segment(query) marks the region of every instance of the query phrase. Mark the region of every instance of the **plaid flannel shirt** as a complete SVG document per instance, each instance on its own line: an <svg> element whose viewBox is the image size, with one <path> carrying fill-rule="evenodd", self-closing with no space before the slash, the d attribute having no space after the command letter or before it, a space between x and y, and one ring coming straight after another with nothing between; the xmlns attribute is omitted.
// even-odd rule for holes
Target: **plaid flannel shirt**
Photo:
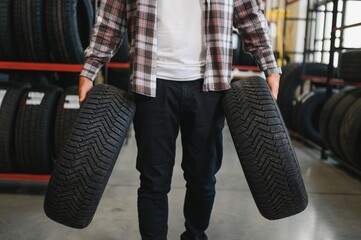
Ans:
<svg viewBox="0 0 361 240"><path fill-rule="evenodd" d="M99 69L110 60L121 44L124 35L127 30L130 46L130 65L132 90L137 93L152 97L156 96L157 60L157 0L104 0L99 8L97 20L94 26L90 44L84 53L85 61L81 75L94 80ZM207 47L203 91L218 91L230 89L229 81L231 76L232 58L232 26L238 29L242 36L245 51L251 53L261 70L265 72L266 76L272 73L280 73L274 57L267 22L263 13L264 8L261 0L204 0L203 8L206 28L205 30Z"/></svg>

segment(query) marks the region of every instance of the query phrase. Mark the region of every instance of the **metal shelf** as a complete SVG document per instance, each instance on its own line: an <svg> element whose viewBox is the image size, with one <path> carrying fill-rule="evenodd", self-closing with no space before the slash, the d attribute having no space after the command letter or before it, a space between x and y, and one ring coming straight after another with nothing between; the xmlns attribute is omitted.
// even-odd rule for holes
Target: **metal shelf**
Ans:
<svg viewBox="0 0 361 240"><path fill-rule="evenodd" d="M82 70L83 64L72 64L50 63L42 63L20 62L10 62L0 61L0 69L11 70L22 70L43 71L68 72L79 72ZM112 62L106 65L109 68L128 69L130 64L126 63L118 63Z"/></svg>
<svg viewBox="0 0 361 240"><path fill-rule="evenodd" d="M342 86L346 85L358 87L361 87L361 82L351 82L345 81L342 79L335 78L331 78L330 77L328 85L329 84L332 86ZM306 81L308 80L315 83L320 83L327 84L327 77L318 76L308 75L304 75L300 78L304 81Z"/></svg>
<svg viewBox="0 0 361 240"><path fill-rule="evenodd" d="M50 179L50 175L36 174L26 174L8 173L1 173L0 176L0 180L4 180L21 181L27 181L48 182Z"/></svg>
<svg viewBox="0 0 361 240"><path fill-rule="evenodd" d="M0 69L11 70L23 70L44 71L48 71L71 72L79 72L82 70L83 64L70 64L48 63L41 63L19 62L1 62L0 60ZM107 68L122 69L129 69L129 64L127 63L123 63L111 62L107 64ZM256 66L235 65L231 67L236 69L248 71L248 70L255 71L260 71L258 67Z"/></svg>

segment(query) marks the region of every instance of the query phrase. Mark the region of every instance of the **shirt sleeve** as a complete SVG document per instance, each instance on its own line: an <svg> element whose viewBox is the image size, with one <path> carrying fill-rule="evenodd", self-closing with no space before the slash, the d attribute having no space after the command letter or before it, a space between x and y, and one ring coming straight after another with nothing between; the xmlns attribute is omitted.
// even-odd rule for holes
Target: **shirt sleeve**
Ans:
<svg viewBox="0 0 361 240"><path fill-rule="evenodd" d="M261 70L265 72L266 76L272 73L281 73L280 67L278 68L273 52L271 40L269 33L269 27L264 15L264 8L262 0L234 0L234 6L233 21L234 27L238 29L241 34L244 45L244 50L252 55L257 63Z"/></svg>
<svg viewBox="0 0 361 240"><path fill-rule="evenodd" d="M125 0L106 0L101 2L98 12L96 22L93 28L92 34L89 45L84 52L84 64L80 75L88 78L94 80L98 72L103 65L109 62L121 45L126 29L126 9Z"/></svg>

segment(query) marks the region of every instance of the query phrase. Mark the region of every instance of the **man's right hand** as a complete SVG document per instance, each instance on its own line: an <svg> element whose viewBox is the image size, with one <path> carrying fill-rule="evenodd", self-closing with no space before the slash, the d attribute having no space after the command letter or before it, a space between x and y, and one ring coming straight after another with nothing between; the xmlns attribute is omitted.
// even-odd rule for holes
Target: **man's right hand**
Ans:
<svg viewBox="0 0 361 240"><path fill-rule="evenodd" d="M87 94L93 86L93 81L83 76L80 76L79 81L79 86L78 90L79 98L79 102L82 103L85 99Z"/></svg>

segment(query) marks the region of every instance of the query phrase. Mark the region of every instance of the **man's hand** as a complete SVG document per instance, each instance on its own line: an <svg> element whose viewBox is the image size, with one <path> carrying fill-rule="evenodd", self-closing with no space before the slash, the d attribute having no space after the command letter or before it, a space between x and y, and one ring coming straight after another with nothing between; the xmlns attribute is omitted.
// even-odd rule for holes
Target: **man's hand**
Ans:
<svg viewBox="0 0 361 240"><path fill-rule="evenodd" d="M79 97L79 102L82 103L85 99L87 94L93 86L93 81L85 77L81 76L80 75L79 82L79 87L78 91Z"/></svg>
<svg viewBox="0 0 361 240"><path fill-rule="evenodd" d="M277 99L279 89L280 75L281 74L275 73L267 76L266 81L272 93L272 94L276 101Z"/></svg>

